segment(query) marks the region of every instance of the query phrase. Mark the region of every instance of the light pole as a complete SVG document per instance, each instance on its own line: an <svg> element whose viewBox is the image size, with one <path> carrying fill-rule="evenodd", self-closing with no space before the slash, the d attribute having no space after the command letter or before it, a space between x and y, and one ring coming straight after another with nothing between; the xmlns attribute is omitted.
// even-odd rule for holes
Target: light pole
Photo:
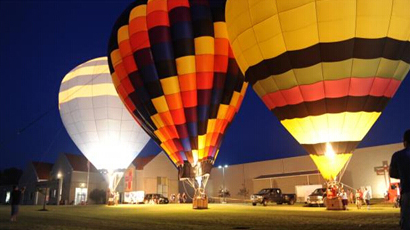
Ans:
<svg viewBox="0 0 410 230"><path fill-rule="evenodd" d="M217 167L220 169L222 168L223 176L223 191L222 189L223 195L223 199L222 203L226 203L225 195L226 191L225 184L225 179L224 172L226 167L227 169L228 165L221 166L221 165Z"/></svg>
<svg viewBox="0 0 410 230"><path fill-rule="evenodd" d="M62 173L59 172L57 175L58 181L59 181L58 192L57 201L57 205L61 205L60 204L62 197L62 191L63 181L63 177Z"/></svg>

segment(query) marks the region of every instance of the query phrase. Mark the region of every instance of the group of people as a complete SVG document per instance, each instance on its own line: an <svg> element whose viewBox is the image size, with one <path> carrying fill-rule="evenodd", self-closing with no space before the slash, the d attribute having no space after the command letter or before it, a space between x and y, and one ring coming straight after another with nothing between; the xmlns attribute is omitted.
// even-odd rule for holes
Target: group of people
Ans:
<svg viewBox="0 0 410 230"><path fill-rule="evenodd" d="M361 209L363 204L366 204L368 210L370 210L370 204L371 194L370 192L366 187L363 192L363 190L359 188L359 189L356 190L354 197L354 202L352 199L352 203L355 203L357 208L357 209ZM351 194L353 194L352 192Z"/></svg>
<svg viewBox="0 0 410 230"><path fill-rule="evenodd" d="M338 183L334 183L334 184L329 185L326 193L327 195L327 199L339 199L342 201L343 209L346 210L348 209L348 205L349 203L354 204L356 204L357 208L360 209L362 208L362 204L365 203L367 206L368 211L370 208L370 204L371 194L369 190L367 188L361 189L360 188L355 191L346 189L344 189L343 185L342 185Z"/></svg>
<svg viewBox="0 0 410 230"><path fill-rule="evenodd" d="M186 203L187 199L187 197L186 193L181 193L183 194L178 193L177 195L173 194L171 194L170 199L171 203Z"/></svg>

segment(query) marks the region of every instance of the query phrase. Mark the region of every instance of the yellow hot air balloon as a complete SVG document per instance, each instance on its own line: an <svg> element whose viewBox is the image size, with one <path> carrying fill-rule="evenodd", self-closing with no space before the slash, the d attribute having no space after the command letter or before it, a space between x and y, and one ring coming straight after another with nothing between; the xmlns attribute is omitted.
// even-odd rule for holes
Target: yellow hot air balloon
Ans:
<svg viewBox="0 0 410 230"><path fill-rule="evenodd" d="M226 7L226 20L229 39L235 56L242 71L266 106L276 115L282 124L312 157L324 178L334 180L350 158L351 154L378 118L388 102L392 97L409 71L410 55L410 0L228 0Z"/></svg>

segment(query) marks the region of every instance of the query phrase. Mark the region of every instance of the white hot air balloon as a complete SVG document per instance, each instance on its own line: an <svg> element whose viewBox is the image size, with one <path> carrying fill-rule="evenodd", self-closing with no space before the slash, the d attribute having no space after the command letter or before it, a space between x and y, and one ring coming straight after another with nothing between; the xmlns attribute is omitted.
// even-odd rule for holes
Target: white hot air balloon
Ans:
<svg viewBox="0 0 410 230"><path fill-rule="evenodd" d="M60 115L64 125L70 137L85 156L97 169L104 173L108 181L110 190L114 191L124 171L140 152L147 143L150 138L129 113L121 101L113 85L106 57L100 57L86 62L76 67L67 74L62 81L59 94L59 105Z"/></svg>

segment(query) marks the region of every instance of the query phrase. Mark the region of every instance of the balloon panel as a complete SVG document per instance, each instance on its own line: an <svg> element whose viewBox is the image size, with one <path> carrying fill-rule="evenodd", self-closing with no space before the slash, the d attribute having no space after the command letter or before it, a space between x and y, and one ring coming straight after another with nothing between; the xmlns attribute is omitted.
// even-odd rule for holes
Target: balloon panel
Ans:
<svg viewBox="0 0 410 230"><path fill-rule="evenodd" d="M262 0L258 1L238 0L228 0L226 11L227 30L235 56L241 69L267 107L276 115L285 127L310 154L323 155L326 150L326 143L330 143L337 154L352 152L370 129L395 93L410 69L410 0L397 1L349 0L318 1L308 0L291 1L281 0Z"/></svg>
<svg viewBox="0 0 410 230"><path fill-rule="evenodd" d="M98 169L114 170L126 168L132 162L149 140L149 136L137 125L120 100L112 82L106 57L101 57L89 61L76 67L65 76L61 83L59 95L59 104L60 114L64 125L68 133L76 145L93 165Z"/></svg>
<svg viewBox="0 0 410 230"><path fill-rule="evenodd" d="M224 21L224 1L189 1L153 0L151 1L136 1L127 8L116 22L109 43L109 61L112 77L116 88L125 105L151 137L163 148L173 162L179 166L189 161L194 166L197 162L206 161L213 162L216 157L224 135L240 106L244 96L247 86L233 56L227 36L226 25Z"/></svg>

